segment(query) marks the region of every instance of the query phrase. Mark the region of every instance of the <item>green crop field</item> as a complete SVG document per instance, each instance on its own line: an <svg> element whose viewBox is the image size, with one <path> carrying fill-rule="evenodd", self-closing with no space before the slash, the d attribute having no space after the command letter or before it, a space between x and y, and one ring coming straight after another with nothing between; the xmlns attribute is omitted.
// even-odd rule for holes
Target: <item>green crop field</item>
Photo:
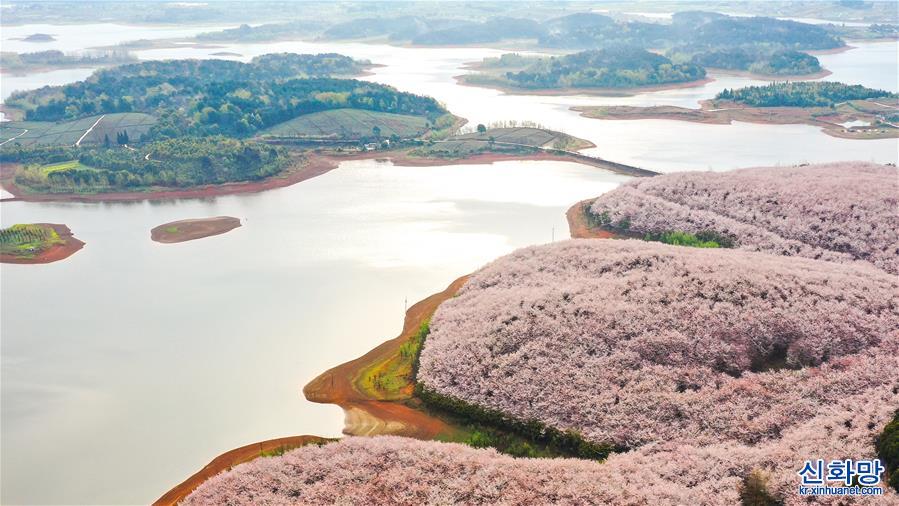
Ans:
<svg viewBox="0 0 899 506"><path fill-rule="evenodd" d="M115 113L104 115L98 124L99 115L66 122L3 122L0 126L0 143L19 144L23 146L40 145L72 146L96 123L93 129L81 142L82 145L95 145L103 143L107 135L112 143L116 143L116 133L127 132L130 139L137 142L141 135L145 134L156 121L153 116L142 113Z"/></svg>
<svg viewBox="0 0 899 506"><path fill-rule="evenodd" d="M41 170L47 175L57 172L63 172L76 169L86 169L97 170L82 164L76 160L63 162L41 166Z"/></svg>
<svg viewBox="0 0 899 506"><path fill-rule="evenodd" d="M286 122L274 126L264 131L262 135L318 138L347 139L354 140L373 136L373 127L379 127L381 138L396 135L402 138L416 138L428 130L427 118L416 116L352 109L336 109L303 115Z"/></svg>
<svg viewBox="0 0 899 506"><path fill-rule="evenodd" d="M51 246L64 242L53 228L48 226L25 224L18 224L4 229L0 229L0 253L22 257L32 257L37 253Z"/></svg>

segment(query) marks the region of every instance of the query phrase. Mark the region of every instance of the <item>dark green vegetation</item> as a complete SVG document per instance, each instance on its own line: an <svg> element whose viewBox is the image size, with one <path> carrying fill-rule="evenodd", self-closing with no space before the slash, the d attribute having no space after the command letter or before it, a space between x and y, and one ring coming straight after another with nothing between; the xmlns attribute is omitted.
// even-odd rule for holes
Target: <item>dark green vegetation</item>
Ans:
<svg viewBox="0 0 899 506"><path fill-rule="evenodd" d="M514 419L500 412L436 393L417 382L415 389L416 397L422 401L427 408L450 418L457 425L466 426L470 431L461 442L477 447L494 447L499 451L517 456L530 457L557 456L574 457L595 460L604 460L610 453L625 450L608 445L593 443L585 439L575 431L562 431L535 420L523 421Z"/></svg>
<svg viewBox="0 0 899 506"><path fill-rule="evenodd" d="M124 148L104 149L46 148L38 152L41 156L32 158L33 162L16 173L16 184L30 191L45 193L93 193L120 189L137 190L155 187L184 187L240 181L258 180L281 172L289 162L289 158L283 149L252 142L221 137L166 139L144 144L140 150Z"/></svg>
<svg viewBox="0 0 899 506"><path fill-rule="evenodd" d="M899 411L897 411L892 420L888 423L879 437L876 444L877 454L881 460L886 469L884 480L899 493Z"/></svg>
<svg viewBox="0 0 899 506"><path fill-rule="evenodd" d="M706 230L693 234L687 232L674 230L657 233L648 233L639 235L630 230L630 220L626 218L614 224L608 212L605 211L598 215L591 212L588 207L584 211L589 227L594 228L602 228L623 236L640 238L646 241L659 242L672 245L705 248L732 248L736 246L735 238L710 230Z"/></svg>
<svg viewBox="0 0 899 506"><path fill-rule="evenodd" d="M106 51L76 55L66 54L58 50L49 50L38 52L17 54L13 52L0 52L0 65L4 70L13 72L52 67L96 66L126 63L136 61L136 57L125 51Z"/></svg>
<svg viewBox="0 0 899 506"><path fill-rule="evenodd" d="M697 52L691 52L686 48L677 49L677 54L689 57L692 63L709 68L746 71L757 74L774 76L797 75L805 75L823 71L817 58L804 52L788 49L767 50L751 47L735 47L715 49Z"/></svg>
<svg viewBox="0 0 899 506"><path fill-rule="evenodd" d="M859 85L851 85L835 82L814 81L816 82L789 82L773 83L763 86L753 86L730 90L726 88L715 97L718 100L728 100L755 107L830 107L846 101L876 98L895 98L896 94L881 90L872 89Z"/></svg>
<svg viewBox="0 0 899 506"><path fill-rule="evenodd" d="M659 242L673 245L706 248L729 248L733 247L733 239L721 235L713 231L705 231L695 234L679 231L671 231L657 234L646 234L643 240Z"/></svg>
<svg viewBox="0 0 899 506"><path fill-rule="evenodd" d="M16 174L16 184L26 192L83 193L201 185L256 180L280 173L291 161L285 150L259 143L251 138L264 132L280 135L367 135L376 138L418 137L431 129L445 127L455 119L433 99L399 91L388 86L328 76L358 73L369 64L336 54L307 55L277 54L256 57L249 63L215 60L148 61L99 71L83 82L14 94L6 103L25 112L26 121L0 125L0 159L25 164Z"/></svg>
<svg viewBox="0 0 899 506"><path fill-rule="evenodd" d="M642 86L693 81L704 78L705 72L702 68L692 64L674 64L666 57L633 47L620 47L618 48L586 51L570 55L539 60L530 65L524 70L516 72L508 72L503 76L510 84L517 87L537 89L548 88L626 88Z"/></svg>
<svg viewBox="0 0 899 506"><path fill-rule="evenodd" d="M52 227L44 225L17 224L8 228L0 229L0 254L13 256L21 258L32 258L41 252L52 246L65 243L59 235Z"/></svg>
<svg viewBox="0 0 899 506"><path fill-rule="evenodd" d="M772 496L767 487L767 476L758 471L753 471L744 478L740 488L740 501L743 506L781 506L784 502Z"/></svg>

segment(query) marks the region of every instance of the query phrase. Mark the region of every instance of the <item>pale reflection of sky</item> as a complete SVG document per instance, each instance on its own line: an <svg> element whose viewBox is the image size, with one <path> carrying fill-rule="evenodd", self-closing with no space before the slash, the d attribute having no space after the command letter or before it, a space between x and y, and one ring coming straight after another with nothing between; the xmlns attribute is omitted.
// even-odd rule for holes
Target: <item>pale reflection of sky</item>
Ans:
<svg viewBox="0 0 899 506"><path fill-rule="evenodd" d="M601 170L564 162L523 162L412 168L369 160L350 162L322 176L289 187L256 194L173 201L102 204L3 203L0 223L63 222L88 244L66 261L40 266L0 265L2 432L3 503L148 503L221 452L253 441L296 434L339 435L343 416L337 407L304 402L299 388L324 370L362 354L400 329L403 307L441 289L454 279L518 247L568 237L565 210L574 202L606 192L627 179ZM162 245L149 241L150 228L177 219L220 215L238 216L244 226L223 235L180 244Z"/></svg>

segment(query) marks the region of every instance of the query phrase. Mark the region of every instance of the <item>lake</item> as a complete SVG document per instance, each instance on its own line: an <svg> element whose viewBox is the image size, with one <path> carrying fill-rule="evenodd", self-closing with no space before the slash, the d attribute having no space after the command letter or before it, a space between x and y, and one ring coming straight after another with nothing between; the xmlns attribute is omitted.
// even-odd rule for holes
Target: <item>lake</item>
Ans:
<svg viewBox="0 0 899 506"><path fill-rule="evenodd" d="M564 211L574 202L609 191L628 178L567 162L526 162L411 168L368 160L347 162L326 175L286 188L255 194L175 201L102 204L2 203L0 223L65 222L87 246L69 259L52 265L0 266L2 429L2 503L148 503L226 450L256 441L295 434L339 435L343 417L339 407L305 402L301 386L328 368L358 356L400 331L404 307L444 288L452 280L515 248L567 237ZM505 120L531 120L595 142L592 153L617 161L667 171L852 159L896 161L897 140L855 141L829 137L808 125L706 125L655 120L603 121L584 118L569 110L572 105L613 104L695 106L721 89L755 82L726 75L704 86L618 98L578 96L555 97L514 95L454 83L464 64L502 51L473 48L398 48L371 44L285 42L270 44L226 44L215 49L176 48L140 51L141 59L203 57L213 52L234 51L243 59L270 52L338 52L380 63L366 79L433 96L474 124ZM835 74L896 91L896 43L859 45L854 51L820 57ZM245 224L226 235L166 246L149 241L150 228L169 221L219 215L238 216ZM2 93L82 79L91 70L77 69L2 79ZM59 27L18 26L21 33L70 33ZM119 33L121 40L154 35Z"/></svg>

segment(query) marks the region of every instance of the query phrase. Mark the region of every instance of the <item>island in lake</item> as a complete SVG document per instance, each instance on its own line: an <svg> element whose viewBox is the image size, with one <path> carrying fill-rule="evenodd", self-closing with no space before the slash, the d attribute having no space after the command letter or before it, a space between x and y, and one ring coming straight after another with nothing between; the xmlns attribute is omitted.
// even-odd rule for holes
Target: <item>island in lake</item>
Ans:
<svg viewBox="0 0 899 506"><path fill-rule="evenodd" d="M81 249L85 243L75 238L68 227L62 224L38 223L36 224L17 224L0 230L0 263L31 264L38 264L49 263L65 259Z"/></svg>
<svg viewBox="0 0 899 506"><path fill-rule="evenodd" d="M505 54L498 58L489 58L468 67L478 72L459 76L456 80L465 84L495 88L508 92L522 92L548 94L589 94L621 95L637 89L646 90L699 85L704 83L706 72L702 67L691 63L676 64L664 56L634 47L613 48L587 51L556 57L539 57Z"/></svg>
<svg viewBox="0 0 899 506"><path fill-rule="evenodd" d="M137 61L136 57L129 52L121 50L93 51L76 54L68 54L58 50L48 50L37 52L26 53L4 52L0 53L0 72L18 74L25 74L31 72L51 71L66 68L89 67L96 67L123 64Z"/></svg>
<svg viewBox="0 0 899 506"><path fill-rule="evenodd" d="M240 219L226 216L197 219L188 219L171 222L154 227L151 231L151 240L161 243L176 243L194 240L211 236L223 234L241 226Z"/></svg>
<svg viewBox="0 0 899 506"><path fill-rule="evenodd" d="M21 39L26 42L51 42L57 40L53 36L49 34L40 33L36 33L27 36Z"/></svg>
<svg viewBox="0 0 899 506"><path fill-rule="evenodd" d="M833 82L780 82L762 86L752 86L733 90L725 89L713 99L700 102L701 108L695 109L673 106L580 106L571 108L589 118L619 120L643 119L665 119L729 125L733 121L774 124L791 124L802 123L820 127L827 135L851 139L878 139L899 137L899 98L895 93Z"/></svg>

